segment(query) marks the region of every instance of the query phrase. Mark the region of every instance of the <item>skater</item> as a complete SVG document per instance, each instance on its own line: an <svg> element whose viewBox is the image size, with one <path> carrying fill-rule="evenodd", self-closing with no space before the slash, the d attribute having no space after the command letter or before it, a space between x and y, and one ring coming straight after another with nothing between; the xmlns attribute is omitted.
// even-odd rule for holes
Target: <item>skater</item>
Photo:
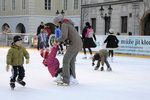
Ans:
<svg viewBox="0 0 150 100"><path fill-rule="evenodd" d="M101 63L102 67L100 69L102 72L104 69L104 62L107 66L107 70L109 71L113 71L112 70L109 63L107 59L108 57L108 53L106 49L102 49L98 51L100 52L97 53L96 52L92 59L92 66L96 65L94 64L95 60L97 60L97 64L95 68L94 69L94 70L98 70L98 69L100 66Z"/></svg>
<svg viewBox="0 0 150 100"><path fill-rule="evenodd" d="M62 74L63 79L62 80L59 84L64 86L68 85L66 86L70 85L70 76L72 75L75 80L76 78L75 67L75 63L76 57L78 53L82 48L83 44L82 46L82 41L80 37L80 36L76 30L72 21L70 20L64 20L64 17L62 15L58 15L58 16L54 18L54 23L55 25L60 27L62 32L62 36L61 38L56 40L57 41L60 43L63 42L68 41L70 42L67 42L69 46L67 47L66 52L63 58Z"/></svg>
<svg viewBox="0 0 150 100"><path fill-rule="evenodd" d="M41 50L41 56L44 58L43 63L47 68L48 66L49 73L50 71L51 76L57 78L53 81L57 83L62 81L62 74L61 76L62 72L62 68L59 67L60 65L59 61L56 57L57 52L59 48L58 49L59 44L55 42L54 41L53 47L52 47L50 52L47 50L49 49ZM73 79L71 75L70 80L71 84L78 84L78 82L74 79Z"/></svg>
<svg viewBox="0 0 150 100"><path fill-rule="evenodd" d="M55 42L53 45L53 47L52 47L50 52L49 53L48 49L43 50L45 49L41 50L41 56L44 58L43 63L47 68L48 66L48 69L50 73L52 76L53 77L57 77L58 75L61 71L61 69L59 69L59 64L60 66L58 59L57 60L56 55L58 50L58 46L59 44Z"/></svg>
<svg viewBox="0 0 150 100"><path fill-rule="evenodd" d="M83 59L86 59L87 58L86 53L86 49L87 47L90 53L90 58L92 58L92 52L91 48L95 48L96 46L95 42L93 40L93 36L95 41L96 41L96 38L93 30L89 22L86 22L86 25L84 29L83 30L82 34L83 46L84 55Z"/></svg>
<svg viewBox="0 0 150 100"><path fill-rule="evenodd" d="M59 37L60 39L62 35L62 33L59 27L60 26L56 26L55 31L55 38L59 39ZM59 50L58 54L64 54L63 49L63 42L59 44ZM61 36L60 36L60 35L61 35Z"/></svg>
<svg viewBox="0 0 150 100"><path fill-rule="evenodd" d="M38 36L39 44L39 49L43 49L47 48L47 40L48 42L47 38L48 40L48 35L46 29L45 31L44 27L41 28L41 32Z"/></svg>
<svg viewBox="0 0 150 100"><path fill-rule="evenodd" d="M41 33L41 29L44 28L44 22L41 22L37 29L37 33L36 36L37 36ZM39 50L40 48L39 47L40 41L38 37L37 49Z"/></svg>
<svg viewBox="0 0 150 100"><path fill-rule="evenodd" d="M104 43L108 43L106 45L106 47L109 51L109 57L111 57L111 61L113 61L114 51L113 50L118 47L119 40L117 38L114 34L114 30L113 29L109 29L109 33L110 33L106 39L105 39Z"/></svg>
<svg viewBox="0 0 150 100"><path fill-rule="evenodd" d="M9 50L7 54L7 62L6 71L9 71L10 64L12 66L12 70L10 71L12 71L12 75L10 81L10 85L11 89L14 89L15 87L15 82L16 82L22 85L23 86L27 85L26 84L23 80L25 76L25 71L23 66L24 62L24 56L26 59L26 64L30 63L29 62L29 54L25 48L23 47L22 46L22 38L20 36L16 35L15 37L14 35L13 42L10 49ZM16 79L17 77L17 81Z"/></svg>

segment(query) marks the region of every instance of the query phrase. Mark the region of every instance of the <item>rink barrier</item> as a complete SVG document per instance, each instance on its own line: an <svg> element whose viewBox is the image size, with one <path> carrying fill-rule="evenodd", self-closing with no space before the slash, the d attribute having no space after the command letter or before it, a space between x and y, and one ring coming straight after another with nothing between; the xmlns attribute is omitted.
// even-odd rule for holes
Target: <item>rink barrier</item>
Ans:
<svg viewBox="0 0 150 100"><path fill-rule="evenodd" d="M119 54L128 54L137 55L141 55L150 56L150 36L131 36L119 35L121 36L117 36L117 37L119 41L119 45L118 43L119 47L113 51L116 53ZM104 44L104 40L106 39L107 35L96 35L97 41L96 40L97 47L92 49L94 51L98 51L103 48L106 48L106 44Z"/></svg>
<svg viewBox="0 0 150 100"><path fill-rule="evenodd" d="M26 47L30 47L28 48L32 47L36 47L37 45L37 39L36 35L31 35L34 33L8 33L6 34L0 34L0 46L10 46L13 41L13 37L16 35L20 35L21 36L23 40L23 45Z"/></svg>
<svg viewBox="0 0 150 100"><path fill-rule="evenodd" d="M126 54L137 55L141 55L150 56L150 36L130 36L120 35L116 37L119 39L119 47L113 51L116 53L119 54ZM13 40L13 38L15 35L19 35L21 36L23 40L23 44L25 47L32 48L36 48L37 44L37 36L35 34L37 33L23 33L25 34L19 33L11 33L9 34L0 34L0 46L10 46ZM107 35L96 35L96 39L97 38L95 42L97 46L96 48L92 48L92 50L96 52L100 50L101 49L106 47L106 44L104 44L104 40L106 39ZM54 36L51 36L49 40L49 44L51 45L54 39Z"/></svg>

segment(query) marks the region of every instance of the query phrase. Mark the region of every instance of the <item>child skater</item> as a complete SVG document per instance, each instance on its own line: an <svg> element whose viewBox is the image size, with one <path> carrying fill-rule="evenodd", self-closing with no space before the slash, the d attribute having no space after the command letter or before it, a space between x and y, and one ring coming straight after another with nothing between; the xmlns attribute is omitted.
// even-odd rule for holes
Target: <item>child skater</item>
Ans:
<svg viewBox="0 0 150 100"><path fill-rule="evenodd" d="M41 56L44 58L43 63L46 67L47 66L50 73L52 77L56 77L55 83L56 82L58 81L61 80L61 76L60 73L62 72L62 68L59 68L60 64L58 59L56 58L57 52L59 49L59 43L55 42L54 42L53 46L50 51L49 53L48 49L45 49L41 50ZM61 38L62 34L60 29L58 30L57 31L56 33L55 31L55 39Z"/></svg>
<svg viewBox="0 0 150 100"><path fill-rule="evenodd" d="M25 76L25 70L23 66L24 62L24 56L26 59L26 64L30 63L29 62L29 54L26 49L22 46L22 38L20 36L16 35L17 36L14 36L12 45L7 54L7 59L6 63L7 61L6 71L9 71L10 64L12 67L12 75L10 79L10 86L13 91L15 87L15 82L16 82L22 85L23 86L27 85L26 84L23 80ZM17 81L16 79L17 77Z"/></svg>
<svg viewBox="0 0 150 100"><path fill-rule="evenodd" d="M38 36L39 44L39 49L44 49L48 47L48 41L47 43L48 39L48 34L44 28L44 27L41 28L41 32Z"/></svg>
<svg viewBox="0 0 150 100"><path fill-rule="evenodd" d="M97 60L97 64L95 68L94 69L94 70L98 70L99 66L100 68L100 62L102 66L100 69L102 72L104 69L104 62L107 66L107 70L109 71L113 71L112 70L109 63L107 59L108 59L108 53L106 49L100 49L102 50L98 50L100 51L94 55L92 59L92 66L96 65L94 64L95 60Z"/></svg>
<svg viewBox="0 0 150 100"><path fill-rule="evenodd" d="M60 69L59 68L59 64L60 66L58 59L56 57L57 52L59 48L58 45L58 43L54 43L52 48L51 49L50 53L49 51L47 51L41 50L41 56L44 58L43 63L46 67L47 66L49 71L52 76L53 77L57 77L59 73L58 74L59 70L62 70Z"/></svg>
<svg viewBox="0 0 150 100"><path fill-rule="evenodd" d="M60 37L62 33L60 27L58 26L56 26L55 31L55 38L57 39L62 38ZM64 54L63 49L63 43L60 43L59 46L59 53L57 54Z"/></svg>

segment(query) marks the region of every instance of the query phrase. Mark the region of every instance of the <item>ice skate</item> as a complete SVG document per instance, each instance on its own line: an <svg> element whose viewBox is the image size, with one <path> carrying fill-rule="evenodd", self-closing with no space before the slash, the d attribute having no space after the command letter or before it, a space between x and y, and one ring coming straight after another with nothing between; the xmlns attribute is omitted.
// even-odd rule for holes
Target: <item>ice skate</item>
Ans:
<svg viewBox="0 0 150 100"><path fill-rule="evenodd" d="M57 83L58 86L69 86L69 84L63 82L61 83Z"/></svg>
<svg viewBox="0 0 150 100"><path fill-rule="evenodd" d="M87 59L87 57L83 57L82 59Z"/></svg>
<svg viewBox="0 0 150 100"><path fill-rule="evenodd" d="M87 56L85 54L84 57L81 59L87 59Z"/></svg>
<svg viewBox="0 0 150 100"><path fill-rule="evenodd" d="M98 70L99 67L97 65L94 69L94 70Z"/></svg>
<svg viewBox="0 0 150 100"><path fill-rule="evenodd" d="M109 67L108 66L107 71L112 71L111 67Z"/></svg>
<svg viewBox="0 0 150 100"><path fill-rule="evenodd" d="M70 78L70 85L75 85L79 84L78 80L76 79L72 76Z"/></svg>
<svg viewBox="0 0 150 100"><path fill-rule="evenodd" d="M99 70L104 71L104 67L100 67L102 68Z"/></svg>
<svg viewBox="0 0 150 100"><path fill-rule="evenodd" d="M11 82L10 84L11 90L14 90L15 86L15 82Z"/></svg>
<svg viewBox="0 0 150 100"><path fill-rule="evenodd" d="M93 57L92 53L89 58L90 59L94 58Z"/></svg>
<svg viewBox="0 0 150 100"><path fill-rule="evenodd" d="M27 85L26 84L25 82L19 79L18 78L17 83L23 86Z"/></svg>
<svg viewBox="0 0 150 100"><path fill-rule="evenodd" d="M59 73L54 81L55 82L57 83L62 82L62 77Z"/></svg>

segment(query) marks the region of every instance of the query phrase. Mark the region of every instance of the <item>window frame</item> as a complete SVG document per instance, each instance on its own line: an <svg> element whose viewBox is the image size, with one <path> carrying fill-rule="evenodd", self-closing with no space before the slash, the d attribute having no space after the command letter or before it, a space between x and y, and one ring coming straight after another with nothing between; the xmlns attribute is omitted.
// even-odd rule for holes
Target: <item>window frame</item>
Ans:
<svg viewBox="0 0 150 100"><path fill-rule="evenodd" d="M74 10L80 9L79 8L79 0L74 0Z"/></svg>
<svg viewBox="0 0 150 100"><path fill-rule="evenodd" d="M16 0L12 0L12 10L15 10L16 8Z"/></svg>
<svg viewBox="0 0 150 100"><path fill-rule="evenodd" d="M68 0L64 0L64 10L67 10L68 6L67 8L68 5L67 4Z"/></svg>
<svg viewBox="0 0 150 100"><path fill-rule="evenodd" d="M6 11L6 0L2 0L2 11Z"/></svg>
<svg viewBox="0 0 150 100"><path fill-rule="evenodd" d="M51 0L45 0L44 2L44 6L45 10L51 10Z"/></svg>
<svg viewBox="0 0 150 100"><path fill-rule="evenodd" d="M26 0L22 0L22 8L23 10L26 9Z"/></svg>
<svg viewBox="0 0 150 100"><path fill-rule="evenodd" d="M121 16L121 33L127 33L128 29L128 16Z"/></svg>

